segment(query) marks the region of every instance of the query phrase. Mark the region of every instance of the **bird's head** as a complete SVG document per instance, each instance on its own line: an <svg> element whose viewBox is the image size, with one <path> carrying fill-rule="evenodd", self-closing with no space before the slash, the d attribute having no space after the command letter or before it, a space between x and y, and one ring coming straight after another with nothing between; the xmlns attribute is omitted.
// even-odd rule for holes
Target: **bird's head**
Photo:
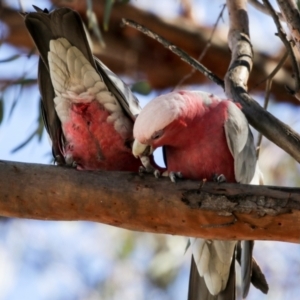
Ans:
<svg viewBox="0 0 300 300"><path fill-rule="evenodd" d="M212 105L216 105L220 100L212 95L211 94L199 91L178 91L159 96L147 104L138 116L135 122L133 131L135 140L132 148L133 153L136 157L141 156L146 156L153 153L156 148L162 146L175 146L181 143L185 138L184 134L188 134L188 126L196 117L201 118L209 108Z"/></svg>
<svg viewBox="0 0 300 300"><path fill-rule="evenodd" d="M155 149L161 146L168 145L172 145L172 140L173 134L178 133L178 124L185 126L184 121L182 121L186 107L186 100L184 95L179 92L173 92L168 94L159 96L147 104L138 116L135 122L133 131L135 140L133 146L132 151L135 157L146 156L152 154Z"/></svg>

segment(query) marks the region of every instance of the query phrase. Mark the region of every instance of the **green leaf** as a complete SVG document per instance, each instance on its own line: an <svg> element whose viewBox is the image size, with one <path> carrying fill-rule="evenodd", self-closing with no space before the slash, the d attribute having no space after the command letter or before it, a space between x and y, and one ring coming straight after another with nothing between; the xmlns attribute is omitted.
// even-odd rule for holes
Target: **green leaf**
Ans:
<svg viewBox="0 0 300 300"><path fill-rule="evenodd" d="M45 128L44 123L43 117L41 111L38 118L38 127L36 132L38 137L38 141L40 142L42 138L44 131Z"/></svg>
<svg viewBox="0 0 300 300"><path fill-rule="evenodd" d="M124 240L122 246L118 252L118 256L121 260L124 259L128 258L132 253L135 247L135 243L134 234L130 233L126 234L125 233Z"/></svg>
<svg viewBox="0 0 300 300"><path fill-rule="evenodd" d="M93 10L93 5L92 0L87 0L87 12L88 24L88 28L92 29L93 31L93 32L98 40L98 41L102 48L105 48L105 43L101 32L98 24L98 20L96 15L94 11Z"/></svg>
<svg viewBox="0 0 300 300"><path fill-rule="evenodd" d="M189 238L187 244L188 245L186 245L184 253L185 254L190 246L191 246L191 242Z"/></svg>
<svg viewBox="0 0 300 300"><path fill-rule="evenodd" d="M37 125L36 129L32 132L28 138L18 146L11 151L11 153L15 153L16 152L25 146L36 136L37 136L39 142L40 142L45 128L44 125L42 113L40 113L37 120Z"/></svg>
<svg viewBox="0 0 300 300"><path fill-rule="evenodd" d="M14 85L12 84L28 85L35 84L37 83L37 79L27 78L20 78L18 79L11 84Z"/></svg>
<svg viewBox="0 0 300 300"><path fill-rule="evenodd" d="M115 0L106 0L105 5L104 14L103 23L103 27L106 32L108 29L108 25L111 13L112 8L115 2Z"/></svg>
<svg viewBox="0 0 300 300"><path fill-rule="evenodd" d="M0 63L4 63L13 61L19 58L20 56L21 55L17 54L15 55L14 55L8 58L1 60L0 59Z"/></svg>
<svg viewBox="0 0 300 300"><path fill-rule="evenodd" d="M140 81L142 82L138 82L132 85L131 90L134 92L138 93L142 95L146 95L150 94L152 90L150 84L146 81Z"/></svg>
<svg viewBox="0 0 300 300"><path fill-rule="evenodd" d="M18 151L28 144L35 136L37 131L35 130L27 139L18 146L11 151L12 154Z"/></svg>
<svg viewBox="0 0 300 300"><path fill-rule="evenodd" d="M1 124L3 119L4 113L4 102L2 98L0 100L0 124Z"/></svg>

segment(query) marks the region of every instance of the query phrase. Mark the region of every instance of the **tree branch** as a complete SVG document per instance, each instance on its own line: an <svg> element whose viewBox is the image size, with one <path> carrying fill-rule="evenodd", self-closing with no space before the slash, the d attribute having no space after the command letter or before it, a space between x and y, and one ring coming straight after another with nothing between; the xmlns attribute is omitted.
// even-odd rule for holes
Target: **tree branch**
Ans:
<svg viewBox="0 0 300 300"><path fill-rule="evenodd" d="M266 6L257 0L248 0L249 3L258 10L263 13L267 15L271 15L270 14L269 10L265 7ZM281 19L279 20L285 21L284 18L280 12L276 12L278 16Z"/></svg>
<svg viewBox="0 0 300 300"><path fill-rule="evenodd" d="M167 40L150 30L146 27L139 24L131 20L123 19L122 18L122 23L123 25L127 25L136 29L140 31L147 36L152 38L160 43L166 48L171 51L178 56L185 62L191 66L199 71L212 81L221 86L224 88L224 81L214 74L209 70L202 64L197 60L181 49Z"/></svg>
<svg viewBox="0 0 300 300"><path fill-rule="evenodd" d="M247 92L247 84L249 75L252 68L253 60L253 53L249 35L247 8L247 0L227 0L227 5L230 18L230 26L228 40L229 46L232 52L232 59L227 73L225 77L225 91L228 97L232 99L236 102L241 103L243 111L247 117L249 123L266 137L288 153L300 163L300 137L295 131L262 108Z"/></svg>
<svg viewBox="0 0 300 300"><path fill-rule="evenodd" d="M236 239L274 240L292 242L299 242L300 198L300 189L265 186L256 186L236 184L221 184L183 180L175 184L166 179L156 179L152 176L141 177L137 174L121 172L100 172L78 171L73 169L53 166L0 161L0 216L48 220L85 220L99 222L133 230L217 239L231 240Z"/></svg>
<svg viewBox="0 0 300 300"><path fill-rule="evenodd" d="M295 0L277 0L278 5L289 28L293 39L297 48L299 53L300 53L300 14L298 8L297 8Z"/></svg>
<svg viewBox="0 0 300 300"><path fill-rule="evenodd" d="M285 46L289 54L293 68L294 73L295 85L294 89L292 94L296 96L299 100L298 96L299 98L300 80L300 71L299 66L293 46L289 40L288 41L287 36L280 23L279 18L277 14L272 6L269 1L270 0L263 0L264 3L266 7L269 11L272 17L277 28L278 32L277 34ZM298 12L298 16L299 18L299 14ZM297 43L296 40L295 43ZM291 90L290 87L289 90ZM291 26L290 24L289 27Z"/></svg>
<svg viewBox="0 0 300 300"><path fill-rule="evenodd" d="M184 18L178 18L171 20L160 18L148 12L139 9L131 5L123 5L116 2L111 13L108 32L103 32L104 39L107 47L101 50L96 39L94 53L113 71L117 74L124 74L134 80L139 79L148 80L153 89L164 89L173 87L181 80L183 75L190 72L190 67L156 42L130 28L120 28L120 23L122 18L132 19L164 37L185 51L193 57L198 57L203 50L211 33L212 28L198 25ZM23 49L33 49L33 44L26 30L22 17L16 11L4 6L0 11L0 19L9 27L8 36L3 40ZM224 30L220 27L215 33L211 48L206 54L204 62L206 67L222 78L226 72L230 58L227 44L224 38ZM255 55L254 66L249 83L253 88L253 92L258 91L263 92L265 87L256 85L267 77L270 69L272 69L278 64L278 60L281 56L281 52L273 56L257 51ZM292 70L288 61L274 80L272 87L273 97L280 101L287 101L299 105L299 101L287 93L283 86L290 84ZM57 5L75 9L80 13L83 20L87 21L86 14L86 1L51 1ZM93 2L99 24L102 24L105 0ZM186 81L187 84L196 84L207 83L209 79L197 72ZM159 71L160 76L156 76Z"/></svg>

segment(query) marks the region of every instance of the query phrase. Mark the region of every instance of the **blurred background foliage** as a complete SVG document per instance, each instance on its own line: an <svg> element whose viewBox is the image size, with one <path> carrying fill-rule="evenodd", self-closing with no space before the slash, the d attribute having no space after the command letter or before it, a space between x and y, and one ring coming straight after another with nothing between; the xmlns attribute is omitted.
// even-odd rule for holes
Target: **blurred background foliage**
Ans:
<svg viewBox="0 0 300 300"><path fill-rule="evenodd" d="M196 58L202 55L202 62L222 78L230 61L230 54L226 43L228 24L227 10L220 16L225 1L175 0L153 1L142 0L122 1L71 1L21 0L16 1L1 1L0 18L0 159L47 164L53 163L50 146L42 121L39 108L40 98L36 81L38 56L26 31L19 11L33 11L32 4L45 8L68 6L78 10L89 27L94 45L94 52L110 68L122 77L130 85L143 105L156 95L173 90L180 81L184 88L208 91L224 97L223 91L198 73L190 74L191 68L160 45L132 29L119 27L122 16L142 23L184 49ZM182 237L133 232L91 222L52 222L1 218L0 227L0 299L50 299L83 299L87 300L102 299L146 299L177 300L186 299L189 270L190 252L185 253L186 238ZM270 286L269 295L264 295L252 288L248 299L297 299L299 294L300 245L275 242L259 242L255 246L255 255L266 275ZM255 64L249 84L251 94L263 105L265 83L261 83L274 68L284 53L280 40L274 35L276 29L271 18L249 6L250 27L255 56ZM259 163L264 175L266 184L298 187L300 183L299 166L291 157L264 138L261 147ZM273 81L269 108L270 112L299 132L299 103L285 92L284 85L290 83L292 76L290 64L288 60ZM162 164L161 154L157 152L156 159Z"/></svg>

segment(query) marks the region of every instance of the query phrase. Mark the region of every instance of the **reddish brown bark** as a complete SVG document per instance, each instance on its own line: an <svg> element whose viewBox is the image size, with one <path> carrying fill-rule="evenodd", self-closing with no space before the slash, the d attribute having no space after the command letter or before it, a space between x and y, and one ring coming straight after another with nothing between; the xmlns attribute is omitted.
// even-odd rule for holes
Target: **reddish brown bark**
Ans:
<svg viewBox="0 0 300 300"><path fill-rule="evenodd" d="M10 217L26 218L46 220L86 220L99 222L138 231L142 231L219 239L240 239L273 240L292 242L299 242L300 198L300 189L232 184L225 184L203 183L183 180L175 184L166 179L157 180L151 175L143 177L133 173L111 172L90 172L52 166L0 161L0 215Z"/></svg>
<svg viewBox="0 0 300 300"><path fill-rule="evenodd" d="M104 34L106 49L95 48L95 52L115 73L129 75L135 80L147 79L154 89L172 88L181 80L183 76L190 72L191 68L172 53L164 48L158 43L130 28L120 28L121 18L129 18L141 23L169 40L189 53L192 57L198 57L204 48L206 44L212 29L204 26L199 26L189 19L181 18L174 20L166 20L144 11L138 9L130 5L115 4L111 15L108 32ZM224 77L230 61L230 52L227 45L227 32L221 29L217 29L212 44L203 61L206 66L220 77ZM29 36L26 31L22 18L17 12L7 8L1 8L0 20L8 25L9 31L6 41L16 46L31 49L33 45ZM262 92L265 88L264 84L255 86L266 77L270 71L270 66L275 67L280 58L281 54L275 57L271 57L262 53L255 51L254 65L249 82L250 92ZM275 78L272 89L275 98L280 101L288 101L298 104L299 102L287 94L284 86L291 82L291 66L287 63L283 69L281 75ZM54 1L58 6L68 6L79 11L82 17L86 21L86 5L84 1L60 1ZM197 72L185 82L190 84L209 83L206 77ZM104 1L96 1L93 5L100 23L102 25Z"/></svg>

